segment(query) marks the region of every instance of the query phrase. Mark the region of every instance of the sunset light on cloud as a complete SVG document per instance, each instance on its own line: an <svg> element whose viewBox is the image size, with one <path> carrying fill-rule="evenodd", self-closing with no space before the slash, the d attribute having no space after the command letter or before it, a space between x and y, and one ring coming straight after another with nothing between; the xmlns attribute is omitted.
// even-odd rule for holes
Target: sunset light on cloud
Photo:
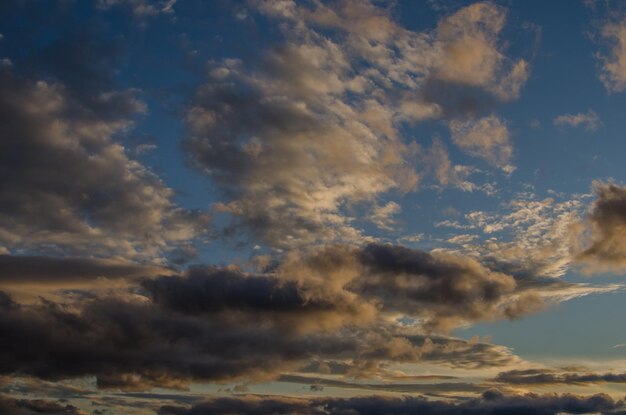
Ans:
<svg viewBox="0 0 626 415"><path fill-rule="evenodd" d="M626 2L570 1L194 0L9 0L0 2L0 414L295 415L626 414L626 120Z"/></svg>

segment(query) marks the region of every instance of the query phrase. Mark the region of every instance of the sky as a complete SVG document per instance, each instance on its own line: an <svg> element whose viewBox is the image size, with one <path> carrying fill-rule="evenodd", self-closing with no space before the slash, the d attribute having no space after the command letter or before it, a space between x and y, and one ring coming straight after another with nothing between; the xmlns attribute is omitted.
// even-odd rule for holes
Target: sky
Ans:
<svg viewBox="0 0 626 415"><path fill-rule="evenodd" d="M479 414L626 414L626 139L626 3L614 1L264 0L7 0L0 2L0 414L254 415Z"/></svg>

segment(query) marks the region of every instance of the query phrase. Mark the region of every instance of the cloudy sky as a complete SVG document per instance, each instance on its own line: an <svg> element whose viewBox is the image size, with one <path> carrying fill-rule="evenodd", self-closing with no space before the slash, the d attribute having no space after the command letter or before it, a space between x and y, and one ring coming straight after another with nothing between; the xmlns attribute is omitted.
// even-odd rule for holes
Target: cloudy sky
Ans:
<svg viewBox="0 0 626 415"><path fill-rule="evenodd" d="M0 414L275 415L456 414L626 414L626 145L626 3L608 1L545 1L220 0L7 0L0 2Z"/></svg>

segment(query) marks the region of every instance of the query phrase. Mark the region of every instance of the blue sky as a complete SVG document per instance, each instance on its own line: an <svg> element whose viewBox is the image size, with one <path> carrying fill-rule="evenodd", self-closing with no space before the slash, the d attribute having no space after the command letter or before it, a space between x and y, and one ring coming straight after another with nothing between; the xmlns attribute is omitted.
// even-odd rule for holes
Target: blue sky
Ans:
<svg viewBox="0 0 626 415"><path fill-rule="evenodd" d="M626 297L626 172L623 167L626 96L626 7L617 1L287 1L113 0L37 2L18 0L0 4L0 309L0 412L15 413L276 414L403 413L623 413L626 378L626 327L621 318Z"/></svg>

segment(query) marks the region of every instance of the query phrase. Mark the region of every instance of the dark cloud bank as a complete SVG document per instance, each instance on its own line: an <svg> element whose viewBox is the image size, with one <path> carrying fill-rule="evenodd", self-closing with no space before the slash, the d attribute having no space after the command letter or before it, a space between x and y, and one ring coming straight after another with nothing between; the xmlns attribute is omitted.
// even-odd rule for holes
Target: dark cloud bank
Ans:
<svg viewBox="0 0 626 415"><path fill-rule="evenodd" d="M244 415L268 414L285 415L299 414L314 415L372 415L376 414L401 415L423 414L428 415L525 415L529 414L540 415L555 415L560 413L579 414L602 413L619 413L624 407L623 401L615 401L607 395L600 394L588 397L580 397L573 395L539 395L535 394L519 395L505 395L494 389L483 393L481 397L458 402L438 401L429 401L425 399L412 397L400 398L369 397L341 399L316 399L310 400L298 399L244 398L240 399L232 398L217 399L187 407L166 406L161 408L159 415Z"/></svg>

